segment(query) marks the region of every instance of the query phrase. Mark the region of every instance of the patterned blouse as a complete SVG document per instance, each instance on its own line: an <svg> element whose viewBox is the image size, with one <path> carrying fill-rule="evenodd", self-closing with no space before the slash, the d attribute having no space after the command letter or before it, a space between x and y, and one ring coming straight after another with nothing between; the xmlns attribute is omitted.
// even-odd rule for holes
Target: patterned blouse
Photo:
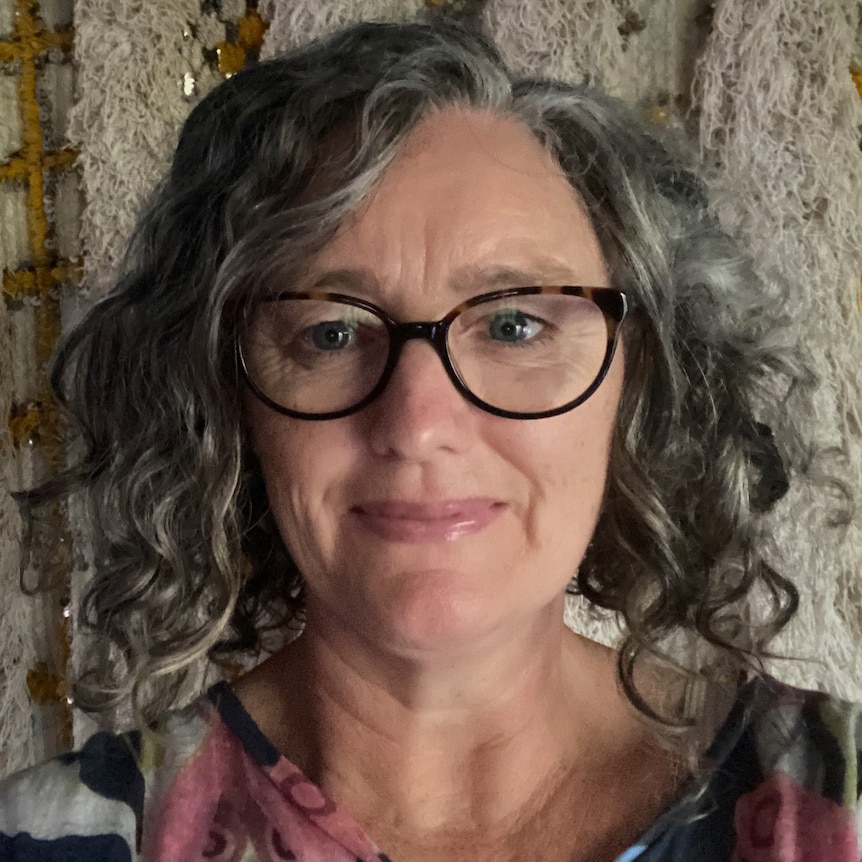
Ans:
<svg viewBox="0 0 862 862"><path fill-rule="evenodd" d="M95 735L80 750L0 781L0 860L22 862L127 862L131 860L263 862L390 862L356 822L276 750L246 712L228 685L220 683L188 708L168 715L154 731ZM616 862L859 862L862 821L862 708L824 695L790 688L768 679L747 683L708 752L709 779L684 793Z"/></svg>

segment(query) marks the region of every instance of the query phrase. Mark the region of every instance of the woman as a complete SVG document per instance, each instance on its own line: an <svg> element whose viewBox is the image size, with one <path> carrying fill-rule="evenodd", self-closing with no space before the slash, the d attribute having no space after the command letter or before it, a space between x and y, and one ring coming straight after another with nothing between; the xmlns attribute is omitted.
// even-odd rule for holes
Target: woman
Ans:
<svg viewBox="0 0 862 862"><path fill-rule="evenodd" d="M11 859L590 860L856 860L853 708L818 695L784 689L755 672L766 643L796 609L796 591L764 561L758 517L787 487L766 419L791 441L773 381L802 375L790 359L764 346L757 281L709 210L697 182L607 98L551 81L513 81L489 44L452 26L361 25L230 79L194 110L183 131L171 171L143 220L118 287L66 340L53 376L85 443L81 464L30 499L80 492L96 536L96 573L82 616L114 650L78 687L81 706L102 711L132 691L144 720L155 710L149 686L204 654L261 646L263 636L301 619L305 629L248 674L140 733L95 736L79 753L7 780L2 791L0 854ZM580 594L625 618L627 637L614 651L572 634L563 624L563 601L572 581ZM669 639L682 632L696 635L713 650L697 669L673 664ZM753 593L771 599L759 617L749 606Z"/></svg>

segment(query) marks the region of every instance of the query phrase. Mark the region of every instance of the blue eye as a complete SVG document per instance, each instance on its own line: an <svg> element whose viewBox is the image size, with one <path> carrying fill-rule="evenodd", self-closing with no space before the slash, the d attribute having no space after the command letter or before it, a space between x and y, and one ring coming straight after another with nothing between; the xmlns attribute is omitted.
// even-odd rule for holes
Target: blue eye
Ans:
<svg viewBox="0 0 862 862"><path fill-rule="evenodd" d="M495 340L510 343L520 343L534 337L542 327L534 318L515 310L507 310L496 314L491 320L489 326L490 337Z"/></svg>
<svg viewBox="0 0 862 862"><path fill-rule="evenodd" d="M354 340L356 327L342 320L326 321L317 324L310 328L310 339L316 348L326 351L337 351L347 346Z"/></svg>

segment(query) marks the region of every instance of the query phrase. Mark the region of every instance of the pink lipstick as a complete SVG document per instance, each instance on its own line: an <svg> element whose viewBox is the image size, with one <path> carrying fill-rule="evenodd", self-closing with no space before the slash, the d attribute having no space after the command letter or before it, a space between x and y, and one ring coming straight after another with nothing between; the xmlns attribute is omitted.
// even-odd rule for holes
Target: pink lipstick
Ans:
<svg viewBox="0 0 862 862"><path fill-rule="evenodd" d="M414 502L391 500L365 503L354 506L350 510L371 533L387 541L418 544L452 541L463 536L480 532L493 522L506 509L505 504L493 499L472 497L428 502Z"/></svg>

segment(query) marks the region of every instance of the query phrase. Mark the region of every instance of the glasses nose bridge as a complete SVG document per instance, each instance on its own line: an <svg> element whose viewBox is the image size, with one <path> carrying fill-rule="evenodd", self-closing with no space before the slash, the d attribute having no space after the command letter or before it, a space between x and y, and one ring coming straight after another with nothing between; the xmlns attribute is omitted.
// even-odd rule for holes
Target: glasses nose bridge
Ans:
<svg viewBox="0 0 862 862"><path fill-rule="evenodd" d="M390 345L388 361L379 384L379 392L387 387L399 364L403 349L407 342L413 340L428 341L441 363L446 374L452 380L454 373L448 354L446 342L447 325L445 319L437 321L415 321L399 323L389 323Z"/></svg>
<svg viewBox="0 0 862 862"><path fill-rule="evenodd" d="M393 353L393 359L397 361L405 344L411 340L424 340L429 342L442 361L444 366L448 368L448 358L446 348L446 328L443 321L413 321L393 325L390 329Z"/></svg>

